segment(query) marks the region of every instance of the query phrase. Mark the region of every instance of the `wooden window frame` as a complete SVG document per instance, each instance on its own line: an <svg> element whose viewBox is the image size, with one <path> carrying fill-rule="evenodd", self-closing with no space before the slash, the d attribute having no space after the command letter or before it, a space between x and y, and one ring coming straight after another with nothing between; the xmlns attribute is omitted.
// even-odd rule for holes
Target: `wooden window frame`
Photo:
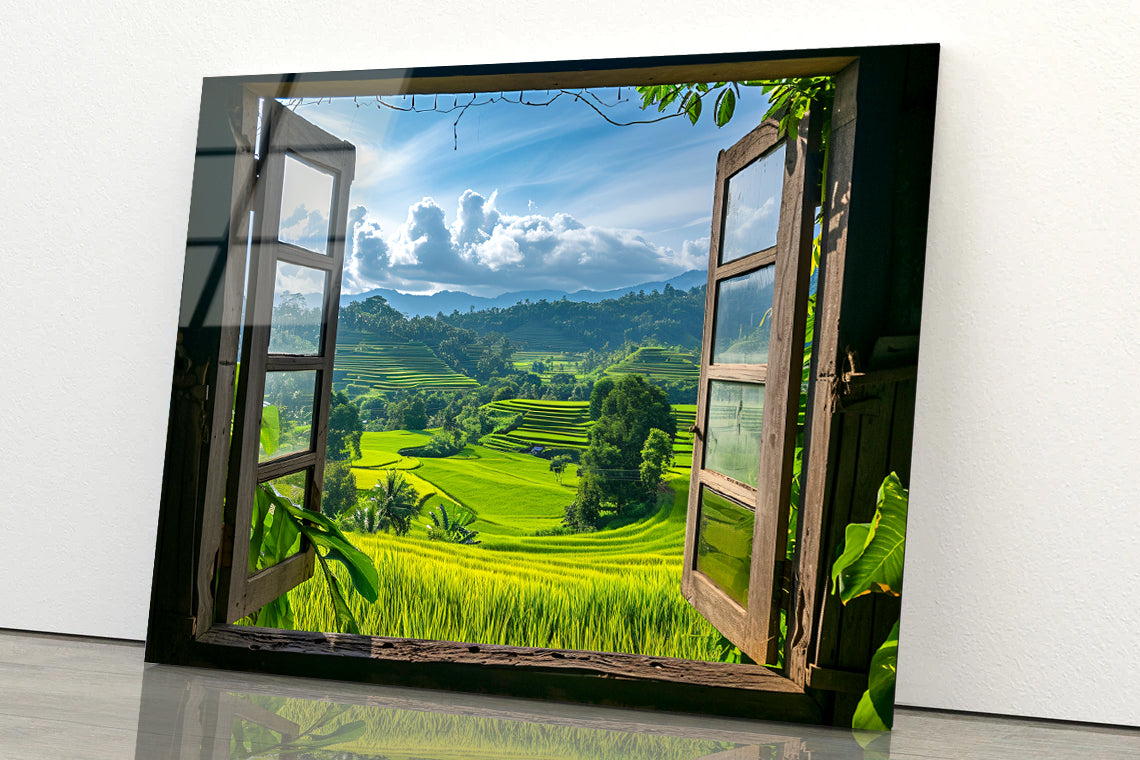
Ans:
<svg viewBox="0 0 1140 760"><path fill-rule="evenodd" d="M829 473L839 412L831 399L857 306L849 280L893 232L906 233L921 271L927 209L925 203L899 205L900 185L915 174L920 191L928 191L938 45L903 46L292 75L205 79L203 87L159 523L146 652L147 662L237 669L436 688L806 722L828 722L834 717L830 692L858 693L866 685L866 672L834 670L817 657L831 541L822 539L828 525ZM787 659L782 669L631 655L287 631L229 625L216 618L215 572L235 549L236 539L223 540L226 473L243 275L250 195L258 181L250 140L257 98L489 91L835 75L838 89L833 120L825 230L807 426L804 497L797 533L797 555L782 572L788 613ZM917 160L884 178L882 163L902 149L909 145ZM894 124L901 114L914 114L913 128L903 136ZM860 106L866 110L856 138L856 115Z"/></svg>
<svg viewBox="0 0 1140 760"><path fill-rule="evenodd" d="M251 205L256 213L248 254L249 279L240 366L247 369L239 373L228 471L237 475L228 479L221 543L233 550L219 553L216 621L230 624L271 602L313 575L316 551L302 538L300 552L254 574L248 573L249 535L255 490L262 482L297 473L307 473L303 506L319 512L322 490L340 293L344 259L349 189L355 173L355 147L313 126L273 100L264 100L251 135L248 122L243 131L261 144L255 151L259 168ZM277 262L310 268L326 274L318 351L311 355L270 353L272 312ZM258 445L267 372L314 371L315 381L309 449L260 462ZM286 162L292 158L333 174L326 253L320 253L278 240Z"/></svg>
<svg viewBox="0 0 1140 760"><path fill-rule="evenodd" d="M776 663L778 656L781 610L787 602L779 588L785 560L796 422L799 400L815 201L818 197L818 183L806 179L818 176L817 152L809 146L810 115L801 120L798 134L781 137L778 119L766 121L718 156L716 173L702 349L686 533L682 587L684 595L713 626L758 662ZM704 466L709 384L715 380L762 385L765 389L757 487L751 487ZM741 606L696 568L696 545L699 529L701 488L707 488L733 501L753 508L754 520L747 606ZM720 283L757 271L771 264L775 270L768 362L754 365L712 363ZM728 183L735 176L782 146L786 150L776 244L724 263L720 261L726 220Z"/></svg>

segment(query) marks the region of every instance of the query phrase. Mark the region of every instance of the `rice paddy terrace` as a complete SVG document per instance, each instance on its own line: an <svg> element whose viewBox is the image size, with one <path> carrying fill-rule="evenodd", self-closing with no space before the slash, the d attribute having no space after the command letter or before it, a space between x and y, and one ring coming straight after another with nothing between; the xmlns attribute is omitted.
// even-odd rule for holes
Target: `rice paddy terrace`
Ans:
<svg viewBox="0 0 1140 760"><path fill-rule="evenodd" d="M351 395L358 395L372 390L383 392L422 387L444 390L456 390L477 387L478 381L454 371L435 355L427 345L415 341L391 340L349 333L338 337L334 366L335 387L339 390L349 389Z"/></svg>
<svg viewBox="0 0 1140 760"><path fill-rule="evenodd" d="M525 414L522 423L511 432L486 435L481 441L482 445L493 450L514 452L534 446L584 450L588 442L587 436L591 423L588 402L552 401L514 399L490 403L485 407L502 415ZM677 433L674 440L674 452L678 465L687 469L692 457L693 434L687 431L695 421L696 405L672 405L677 424Z"/></svg>
<svg viewBox="0 0 1140 760"><path fill-rule="evenodd" d="M523 422L511 432L486 436L483 440L483 445L499 451L514 451L533 446L582 449L586 448L588 430L591 423L588 402L552 401L513 399L494 402L486 406L492 410L513 415L524 414Z"/></svg>
<svg viewBox="0 0 1140 760"><path fill-rule="evenodd" d="M525 350L540 350L547 353L552 352L571 352L582 351L587 348L579 335L558 331L539 325L524 324L505 333L512 345L518 346Z"/></svg>
<svg viewBox="0 0 1140 760"><path fill-rule="evenodd" d="M699 366L695 354L659 347L642 347L620 362L606 370L606 374L616 376L631 374L643 375L648 379L696 382L699 378Z"/></svg>

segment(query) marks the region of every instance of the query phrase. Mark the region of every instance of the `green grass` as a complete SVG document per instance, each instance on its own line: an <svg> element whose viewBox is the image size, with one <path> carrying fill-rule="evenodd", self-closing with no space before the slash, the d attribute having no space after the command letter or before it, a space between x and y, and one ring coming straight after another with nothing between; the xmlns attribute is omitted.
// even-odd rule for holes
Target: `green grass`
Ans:
<svg viewBox="0 0 1140 760"><path fill-rule="evenodd" d="M606 374L616 376L631 374L639 374L651 379L696 382L699 378L699 367L698 358L694 353L681 352L659 347L642 347L626 358L606 370Z"/></svg>
<svg viewBox="0 0 1140 760"><path fill-rule="evenodd" d="M428 440L426 434L397 431L363 434L362 455L352 468L362 489L374 483L386 468L401 468L420 492L436 494L430 503L455 503L475 511L481 546L462 546L432 542L418 523L408 536L350 534L351 540L375 562L380 574L380 597L374 605L353 594L350 603L364 634L477 643L621 652L704 660L719 660L723 642L719 634L681 597L680 586L688 486L687 464L670 471L672 491L662 498L659 509L647 518L619 528L584 534L536 537L535 531L560 525L564 507L575 497L576 477L570 471L558 485L546 459L473 445L454 457L436 459L399 456L398 450ZM314 578L289 592L298 630L322 631L334 629L327 594L321 578ZM538 407L548 407L554 402L537 402Z"/></svg>
<svg viewBox="0 0 1140 760"><path fill-rule="evenodd" d="M387 392L410 388L427 387L440 390L455 390L478 387L478 381L454 371L435 355L428 346L416 341L383 340L350 333L338 337L334 364L335 388L343 389L350 385L355 386L352 390L367 389L363 392Z"/></svg>
<svg viewBox="0 0 1140 760"><path fill-rule="evenodd" d="M476 547L431 543L418 530L401 539L386 534L350 535L354 543L375 561L380 574L380 597L374 605L353 594L350 604L365 634L516 646L534 646L716 660L721 656L721 636L681 596L680 589L687 479L675 477L674 494L652 518L615 530L588 534L540 538L487 533L488 542ZM289 592L299 630L329 631L332 622L326 590L318 577ZM516 506L520 516L541 512L532 500ZM508 499L498 498L500 516L511 509ZM481 529L491 528L482 518L491 504L480 503Z"/></svg>

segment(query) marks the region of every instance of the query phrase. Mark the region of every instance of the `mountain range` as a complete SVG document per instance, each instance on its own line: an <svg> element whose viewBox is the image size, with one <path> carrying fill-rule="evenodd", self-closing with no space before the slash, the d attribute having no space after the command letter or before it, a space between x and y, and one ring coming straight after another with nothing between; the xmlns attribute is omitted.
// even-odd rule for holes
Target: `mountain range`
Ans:
<svg viewBox="0 0 1140 760"><path fill-rule="evenodd" d="M492 297L480 297L460 291L443 290L430 295L405 294L391 289L379 288L356 294L341 294L341 306L377 295L383 296L392 307L408 316L434 316L440 312L449 314L456 310L466 312L473 308L477 311L496 307L505 308L520 302L545 300L550 301L560 300L564 297L571 301L594 303L617 298L631 292L663 290L666 284L683 291L706 284L707 274L704 270L690 270L667 280L641 283L626 287L603 291L585 289L571 292L550 289L515 291Z"/></svg>

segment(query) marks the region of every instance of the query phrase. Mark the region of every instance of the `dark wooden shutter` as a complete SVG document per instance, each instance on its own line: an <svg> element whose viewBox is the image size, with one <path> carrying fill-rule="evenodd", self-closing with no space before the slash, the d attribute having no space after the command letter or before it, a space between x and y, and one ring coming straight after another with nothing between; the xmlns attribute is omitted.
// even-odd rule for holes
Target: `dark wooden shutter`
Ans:
<svg viewBox="0 0 1140 760"><path fill-rule="evenodd" d="M778 655L781 597L779 591L785 555L792 468L801 378L814 204L803 192L809 159L806 117L794 139L780 139L777 121L766 121L718 157L698 403L688 510L682 587L684 595L718 630L758 663L774 663Z"/></svg>
<svg viewBox="0 0 1140 760"><path fill-rule="evenodd" d="M259 173L251 204L253 215L240 363L232 435L216 615L222 622L233 622L258 609L311 576L315 559L314 550L302 542L299 551L278 563L251 573L248 565L254 493L259 484L284 478L299 482L297 493L305 509L319 510L322 487L350 186L355 170L355 147L311 124L274 101L264 103ZM286 287L292 273L323 283L319 329L310 346L272 345L272 323L279 267ZM295 441L290 450L271 456L261 454L260 432L266 385L287 384L303 388L293 395L302 405L309 404L309 441ZM281 205L307 183L310 197L325 184L329 186L327 203L291 207L283 220ZM282 225L312 228L315 218L316 230L307 240L283 233ZM328 225L321 235L319 219L323 215Z"/></svg>

